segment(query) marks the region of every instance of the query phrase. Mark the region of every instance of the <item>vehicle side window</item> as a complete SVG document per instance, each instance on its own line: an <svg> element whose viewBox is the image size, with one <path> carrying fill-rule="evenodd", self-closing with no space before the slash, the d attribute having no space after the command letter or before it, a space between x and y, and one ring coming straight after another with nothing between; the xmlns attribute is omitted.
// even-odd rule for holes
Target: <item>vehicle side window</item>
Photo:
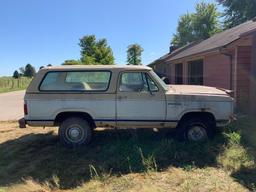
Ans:
<svg viewBox="0 0 256 192"><path fill-rule="evenodd" d="M48 72L40 86L40 90L45 91L106 91L109 85L111 73L107 71L73 71L71 72Z"/></svg>
<svg viewBox="0 0 256 192"><path fill-rule="evenodd" d="M157 86L154 81L150 78L148 74L145 76L147 76L148 86L149 84L149 89L153 92L157 92L159 90Z"/></svg>
<svg viewBox="0 0 256 192"><path fill-rule="evenodd" d="M121 77L119 86L119 90L122 92L148 92L150 88L151 91L158 91L158 88L152 80L146 73L140 72L126 72L121 75Z"/></svg>
<svg viewBox="0 0 256 192"><path fill-rule="evenodd" d="M44 87L51 85L52 84L56 84L57 79L58 75L58 73L48 73L46 78L45 78L43 82L43 86L46 86Z"/></svg>

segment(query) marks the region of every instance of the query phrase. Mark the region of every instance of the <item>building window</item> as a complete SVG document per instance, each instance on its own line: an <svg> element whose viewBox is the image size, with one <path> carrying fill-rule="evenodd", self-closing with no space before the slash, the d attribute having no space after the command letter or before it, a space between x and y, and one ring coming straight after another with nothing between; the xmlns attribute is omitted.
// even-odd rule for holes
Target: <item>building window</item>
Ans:
<svg viewBox="0 0 256 192"><path fill-rule="evenodd" d="M181 62L180 64L176 64L175 67L175 84L183 84L183 65Z"/></svg>
<svg viewBox="0 0 256 192"><path fill-rule="evenodd" d="M203 85L203 60L195 60L197 61L192 61L188 62L188 84L193 85Z"/></svg>

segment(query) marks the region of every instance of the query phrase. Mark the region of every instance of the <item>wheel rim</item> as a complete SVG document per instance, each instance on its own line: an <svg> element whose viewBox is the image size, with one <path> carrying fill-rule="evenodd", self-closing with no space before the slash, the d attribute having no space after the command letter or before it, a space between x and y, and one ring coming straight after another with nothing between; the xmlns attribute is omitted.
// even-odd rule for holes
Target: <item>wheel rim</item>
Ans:
<svg viewBox="0 0 256 192"><path fill-rule="evenodd" d="M85 135L84 129L81 126L77 125L71 125L66 131L66 137L69 141L74 143L78 143L84 139Z"/></svg>
<svg viewBox="0 0 256 192"><path fill-rule="evenodd" d="M192 126L191 126L187 134L189 142L190 141L195 141L197 142L206 140L208 136L207 137L207 133L205 127L201 125L194 125Z"/></svg>

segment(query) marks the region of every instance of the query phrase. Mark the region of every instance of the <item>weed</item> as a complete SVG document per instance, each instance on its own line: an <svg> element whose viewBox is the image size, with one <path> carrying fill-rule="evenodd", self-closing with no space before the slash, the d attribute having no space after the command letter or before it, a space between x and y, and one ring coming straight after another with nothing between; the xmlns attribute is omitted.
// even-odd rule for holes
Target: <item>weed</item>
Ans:
<svg viewBox="0 0 256 192"><path fill-rule="evenodd" d="M195 167L194 162L191 163L193 164L187 164L182 167L185 171L190 171L194 169Z"/></svg>
<svg viewBox="0 0 256 192"><path fill-rule="evenodd" d="M248 126L237 124L230 126L224 134L217 134L214 140L208 142L197 144L193 143L179 142L170 137L164 130L156 133L148 129L129 130L121 130L115 131L110 129L102 131L96 130L94 136L94 140L89 146L75 150L68 150L62 147L58 142L57 132L55 128L49 128L45 129L37 128L17 129L17 123L9 122L1 122L0 147L0 189L3 191L23 191L49 191L61 190L96 191L96 192L107 191L174 191L172 190L182 191L186 190L191 191L201 188L205 191L238 191L246 191L245 187L252 191L255 187L255 165L251 151L253 151L248 143L246 143L245 131ZM254 131L250 131L249 135L253 135ZM26 182L20 178L27 178ZM241 172L244 168L245 172Z"/></svg>
<svg viewBox="0 0 256 192"><path fill-rule="evenodd" d="M45 186L46 186L51 189L59 189L60 187L60 180L58 176L57 175L53 175L51 179L50 180L45 182Z"/></svg>
<svg viewBox="0 0 256 192"><path fill-rule="evenodd" d="M155 158L153 154L149 155L146 158L144 155L140 147L139 149L141 157L141 160L144 167L144 169L147 173L152 172L156 172L157 170L157 166Z"/></svg>
<svg viewBox="0 0 256 192"><path fill-rule="evenodd" d="M241 119L238 123L234 123L228 126L226 132L223 133L224 136L226 140L227 145L225 146L224 147L223 153L220 154L218 158L218 162L226 169L230 171L236 171L242 168L243 167L248 168L254 166L255 166L254 158L250 151L251 150L246 147L242 145L247 142L245 137L244 139L243 137L244 133L247 129L248 127L252 127L253 125L248 126L248 120L246 120L247 124L242 123ZM255 133L251 132L252 136Z"/></svg>
<svg viewBox="0 0 256 192"><path fill-rule="evenodd" d="M254 162L252 157L248 153L246 149L245 150L242 146L236 145L232 145L234 146L229 146L225 148L224 152L219 157L219 163L226 169L231 171L235 171L240 169L242 167L249 167L254 165Z"/></svg>
<svg viewBox="0 0 256 192"><path fill-rule="evenodd" d="M256 192L256 184L252 183L251 186L252 191L255 192Z"/></svg>
<svg viewBox="0 0 256 192"><path fill-rule="evenodd" d="M241 142L241 133L233 132L229 133L224 133L224 135L227 139L230 146L235 145L239 145Z"/></svg>
<svg viewBox="0 0 256 192"><path fill-rule="evenodd" d="M95 179L96 180L100 178L98 173L96 169L93 165L89 165L89 167L90 175L91 179Z"/></svg>
<svg viewBox="0 0 256 192"><path fill-rule="evenodd" d="M107 173L103 171L103 172L99 174L95 167L96 166L90 165L89 166L89 170L91 179L102 182L106 181L107 179L111 177L112 172L112 168L109 172L110 173Z"/></svg>

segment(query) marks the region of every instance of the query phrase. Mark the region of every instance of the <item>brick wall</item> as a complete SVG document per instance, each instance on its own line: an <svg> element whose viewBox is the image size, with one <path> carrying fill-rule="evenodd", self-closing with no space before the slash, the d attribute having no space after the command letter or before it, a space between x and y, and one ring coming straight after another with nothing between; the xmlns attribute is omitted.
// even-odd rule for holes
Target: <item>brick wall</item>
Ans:
<svg viewBox="0 0 256 192"><path fill-rule="evenodd" d="M250 103L251 109L250 111L251 113L255 118L256 114L256 104L255 100L256 96L256 32L255 32L252 37L252 41L251 54L251 78L250 95Z"/></svg>
<svg viewBox="0 0 256 192"><path fill-rule="evenodd" d="M204 85L208 86L217 87L228 89L231 89L230 80L230 72L231 68L230 59L229 57L221 54L216 54L214 55L209 55L205 56L204 63Z"/></svg>
<svg viewBox="0 0 256 192"><path fill-rule="evenodd" d="M237 83L236 81L237 87L237 97L238 107L242 109L247 111L249 98L250 90L250 79L251 73L250 75L251 63L251 47L249 46L245 46L241 47L238 47L237 58Z"/></svg>

